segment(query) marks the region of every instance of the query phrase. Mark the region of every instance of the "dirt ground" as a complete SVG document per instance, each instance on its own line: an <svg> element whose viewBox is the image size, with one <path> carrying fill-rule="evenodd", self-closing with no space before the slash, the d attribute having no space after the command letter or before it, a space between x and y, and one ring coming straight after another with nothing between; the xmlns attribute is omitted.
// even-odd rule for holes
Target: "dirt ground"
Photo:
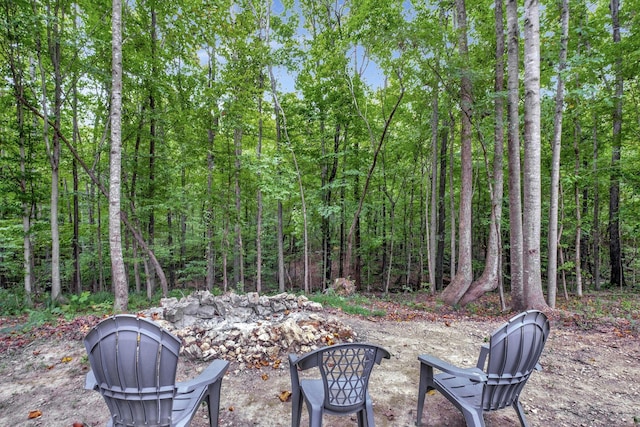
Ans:
<svg viewBox="0 0 640 427"><path fill-rule="evenodd" d="M552 322L552 331L541 360L544 370L533 374L521 397L531 426L599 426L640 427L640 339L623 333L613 327L602 326L586 331L557 320ZM409 321L400 321L387 318L365 318L333 313L357 332L357 340L376 343L386 347L393 356L374 369L369 390L374 401L376 426L415 426L419 366L417 355L425 353L436 355L458 365L469 367L475 365L480 345L502 321L481 321L464 318L415 318ZM37 340L16 349L8 349L0 354L0 426L103 426L109 417L107 409L98 393L82 389L88 365L82 344L77 335L75 339L60 337ZM261 426L270 427L289 426L291 422L291 403L279 401L278 394L291 389L287 363L282 363L281 368L239 371L233 363L222 384L220 426ZM435 426L465 426L461 414L440 395L427 395L422 425ZM501 427L520 425L515 412L509 408L485 415L486 426ZM179 379L191 378L204 368L205 364L180 358ZM355 418L341 418L326 416L323 425L331 427L357 425ZM209 426L202 408L192 423L194 427ZM39 411L40 416L29 420L31 411ZM303 426L307 419L303 414Z"/></svg>

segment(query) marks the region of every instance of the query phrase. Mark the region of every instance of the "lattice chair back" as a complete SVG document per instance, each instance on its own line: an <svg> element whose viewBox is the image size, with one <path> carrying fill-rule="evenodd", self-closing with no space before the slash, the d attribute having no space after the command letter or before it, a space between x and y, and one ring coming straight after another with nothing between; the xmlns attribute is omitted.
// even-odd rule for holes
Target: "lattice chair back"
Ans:
<svg viewBox="0 0 640 427"><path fill-rule="evenodd" d="M342 412L363 404L365 400L370 375L375 363L381 361L381 356L377 358L378 348L370 346L356 345L329 347L321 354L322 359L319 367L323 380L325 392L325 407L329 409Z"/></svg>
<svg viewBox="0 0 640 427"><path fill-rule="evenodd" d="M482 406L485 411L497 410L515 404L521 392L532 372L538 366L538 361L543 350L550 330L550 322L544 313L531 309L516 316L492 334L490 340L486 372L488 380L484 389L482 399Z"/></svg>
<svg viewBox="0 0 640 427"><path fill-rule="evenodd" d="M104 398L109 408L114 426L148 425L155 426L170 426L175 388L178 358L181 343L179 339L154 323L144 319L128 315L119 315L104 320L87 334L84 342L97 384L98 390Z"/></svg>

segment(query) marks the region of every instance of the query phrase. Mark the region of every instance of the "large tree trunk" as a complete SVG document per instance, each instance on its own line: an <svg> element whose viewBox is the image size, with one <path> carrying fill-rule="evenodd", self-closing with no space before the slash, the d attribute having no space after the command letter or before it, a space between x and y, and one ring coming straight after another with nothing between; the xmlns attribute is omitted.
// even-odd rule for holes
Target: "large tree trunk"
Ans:
<svg viewBox="0 0 640 427"><path fill-rule="evenodd" d="M523 174L523 279L525 308L543 308L547 306L542 292L541 273L540 233L541 229L541 155L540 114L541 107L540 98L540 39L539 16L539 0L525 0L524 41L524 88L525 92L524 113L524 151Z"/></svg>
<svg viewBox="0 0 640 427"><path fill-rule="evenodd" d="M456 305L468 289L472 282L473 277L472 264L471 211L472 195L472 143L471 139L472 125L471 121L472 109L472 86L469 69L465 65L462 70L460 99L461 117L461 180L459 218L459 235L458 266L456 275L441 295L444 302L450 305ZM468 64L467 32L466 9L464 0L456 0L456 5L458 21L458 36L460 58L463 64Z"/></svg>
<svg viewBox="0 0 640 427"><path fill-rule="evenodd" d="M504 140L504 98L501 94L504 89L504 45L503 0L495 0L496 51L495 80L494 89L496 96L494 104L495 117L494 122L494 148L493 171L493 183L490 187L491 199L490 227L484 271L478 280L472 283L470 288L460 301L463 306L477 299L485 293L497 288L500 283L500 260L502 255L501 244L501 228L503 193L503 162Z"/></svg>
<svg viewBox="0 0 640 427"><path fill-rule="evenodd" d="M508 66L508 79L507 83L508 97L508 139L509 191L510 261L511 294L513 309L518 310L524 309L523 277L523 245L521 183L519 112L519 42L518 19L518 0L507 0Z"/></svg>
<svg viewBox="0 0 640 427"><path fill-rule="evenodd" d="M566 67L568 36L569 10L568 0L563 0L562 6L561 19L562 32L555 103L554 132L552 147L551 182L549 217L548 244L548 268L547 272L548 288L547 302L550 307L554 308L556 303L557 285L557 259L559 239L558 232L558 206L560 171L560 158L563 117L564 95L564 81L563 72Z"/></svg>
<svg viewBox="0 0 640 427"><path fill-rule="evenodd" d="M122 247L121 221L121 211L120 207L121 193L121 130L122 74L122 25L121 21L122 5L121 0L113 0L112 11L112 86L111 109L111 138L110 161L109 212L109 237L111 256L112 278L114 290L114 311L126 311L128 306L128 285L125 271Z"/></svg>
<svg viewBox="0 0 640 427"><path fill-rule="evenodd" d="M623 286L624 282L620 237L619 205L620 197L619 167L621 158L622 116L623 88L622 60L619 54L616 59L614 71L615 73L615 102L613 114L612 155L611 166L609 208L609 248L611 277L610 281L611 285ZM613 40L615 45L619 47L621 41L619 17L619 0L611 0L610 5L612 20L612 24Z"/></svg>

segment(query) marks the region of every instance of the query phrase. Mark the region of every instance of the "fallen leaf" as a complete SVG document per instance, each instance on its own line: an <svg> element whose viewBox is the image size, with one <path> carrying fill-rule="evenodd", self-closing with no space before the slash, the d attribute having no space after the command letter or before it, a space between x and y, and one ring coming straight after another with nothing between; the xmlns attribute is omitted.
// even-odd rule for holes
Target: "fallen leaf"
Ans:
<svg viewBox="0 0 640 427"><path fill-rule="evenodd" d="M42 416L42 412L39 410L32 410L34 411L30 411L28 415L28 419L33 419L38 418Z"/></svg>
<svg viewBox="0 0 640 427"><path fill-rule="evenodd" d="M289 391L281 391L281 392L278 396L281 402L285 402L289 401L290 398L292 393Z"/></svg>
<svg viewBox="0 0 640 427"><path fill-rule="evenodd" d="M61 359L61 363L68 363L72 361L73 360L72 357L70 357L66 356L68 357L64 357Z"/></svg>
<svg viewBox="0 0 640 427"><path fill-rule="evenodd" d="M436 394L436 390L432 389L428 391L427 394L430 395L434 395Z"/></svg>
<svg viewBox="0 0 640 427"><path fill-rule="evenodd" d="M228 411L233 412L234 411L234 407L232 406L231 405L228 409Z"/></svg>
<svg viewBox="0 0 640 427"><path fill-rule="evenodd" d="M263 373L261 377L263 381L265 381L269 379L269 375L265 373L264 375Z"/></svg>

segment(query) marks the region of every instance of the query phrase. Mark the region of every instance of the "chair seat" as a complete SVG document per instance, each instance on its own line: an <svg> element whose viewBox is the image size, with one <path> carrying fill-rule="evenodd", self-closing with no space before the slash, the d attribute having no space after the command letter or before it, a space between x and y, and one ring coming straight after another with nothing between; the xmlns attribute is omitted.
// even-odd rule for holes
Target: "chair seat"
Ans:
<svg viewBox="0 0 640 427"><path fill-rule="evenodd" d="M434 382L436 383L443 394L446 392L450 398L449 400L454 399L461 403L472 407L479 408L481 407L484 384L472 381L469 378L459 377L444 373L434 375Z"/></svg>

